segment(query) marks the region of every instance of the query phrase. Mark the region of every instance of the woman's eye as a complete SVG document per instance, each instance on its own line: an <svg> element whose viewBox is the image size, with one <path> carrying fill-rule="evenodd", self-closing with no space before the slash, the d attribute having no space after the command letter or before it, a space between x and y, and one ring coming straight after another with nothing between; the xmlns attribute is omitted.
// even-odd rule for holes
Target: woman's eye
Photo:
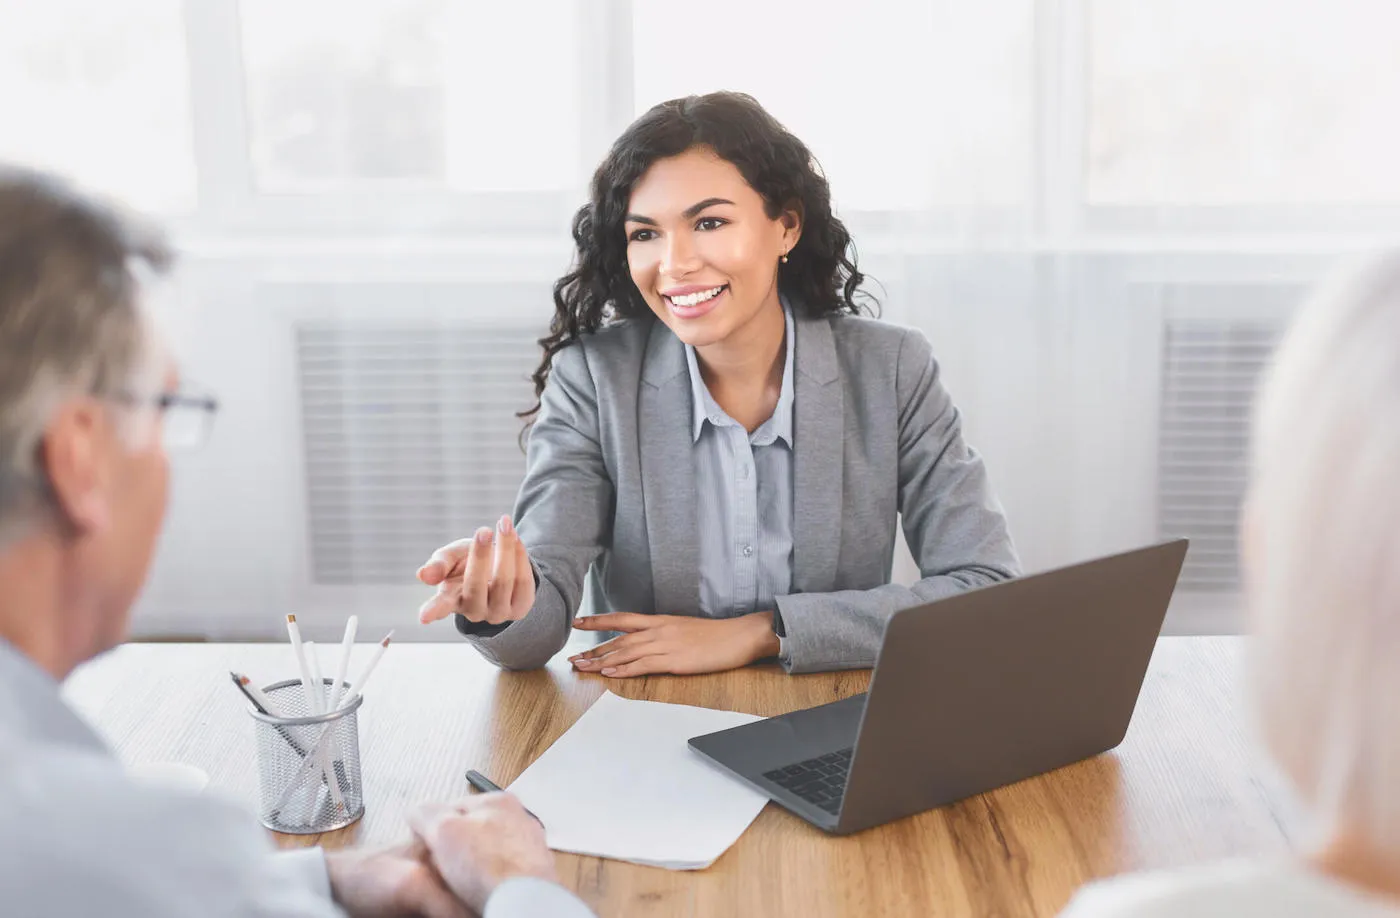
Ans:
<svg viewBox="0 0 1400 918"><path fill-rule="evenodd" d="M724 220L716 217L706 217L700 219L696 225L696 229L707 231L719 228L728 222Z"/></svg>
<svg viewBox="0 0 1400 918"><path fill-rule="evenodd" d="M630 242L643 242L648 241L655 237L655 231L647 229L639 229L631 233L628 238Z"/></svg>

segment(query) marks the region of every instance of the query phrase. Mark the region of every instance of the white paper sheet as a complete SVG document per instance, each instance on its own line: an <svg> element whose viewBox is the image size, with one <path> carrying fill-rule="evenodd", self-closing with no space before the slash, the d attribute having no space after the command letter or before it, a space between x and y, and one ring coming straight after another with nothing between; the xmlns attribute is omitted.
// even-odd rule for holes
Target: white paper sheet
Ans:
<svg viewBox="0 0 1400 918"><path fill-rule="evenodd" d="M709 866L738 839L769 799L718 768L688 747L688 738L760 720L753 715L682 705L629 700L607 692L508 788L543 822L552 849L674 869L701 869Z"/></svg>

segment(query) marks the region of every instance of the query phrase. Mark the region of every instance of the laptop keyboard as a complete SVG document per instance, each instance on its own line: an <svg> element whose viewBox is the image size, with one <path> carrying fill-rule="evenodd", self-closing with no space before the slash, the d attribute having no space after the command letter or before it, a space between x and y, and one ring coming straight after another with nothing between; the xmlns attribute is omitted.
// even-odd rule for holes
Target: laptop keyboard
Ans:
<svg viewBox="0 0 1400 918"><path fill-rule="evenodd" d="M790 792L832 814L838 813L844 792L852 751L851 747L763 773L765 778Z"/></svg>

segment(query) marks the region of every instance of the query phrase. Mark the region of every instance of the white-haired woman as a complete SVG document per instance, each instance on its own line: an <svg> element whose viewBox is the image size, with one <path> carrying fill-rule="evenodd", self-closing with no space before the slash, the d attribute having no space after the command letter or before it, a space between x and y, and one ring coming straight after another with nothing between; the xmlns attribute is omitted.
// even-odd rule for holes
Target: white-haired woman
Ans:
<svg viewBox="0 0 1400 918"><path fill-rule="evenodd" d="M1070 903L1063 918L1110 916L1400 916L1400 254L1391 254L1345 276L1307 302L1284 343L1263 388L1256 420L1251 490L1245 515L1244 562L1251 623L1250 684L1259 737L1292 785L1314 824L1311 841L1294 860L1226 863L1174 872L1126 877L1087 887Z"/></svg>

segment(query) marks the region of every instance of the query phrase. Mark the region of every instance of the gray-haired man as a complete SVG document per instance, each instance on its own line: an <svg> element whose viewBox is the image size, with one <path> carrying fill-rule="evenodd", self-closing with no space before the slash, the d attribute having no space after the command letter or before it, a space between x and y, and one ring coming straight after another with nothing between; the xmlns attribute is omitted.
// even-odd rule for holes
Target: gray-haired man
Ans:
<svg viewBox="0 0 1400 918"><path fill-rule="evenodd" d="M488 795L413 813L414 842L390 850L275 854L250 816L210 795L184 794L133 784L100 740L60 699L59 684L77 665L122 641L132 604L146 576L167 500L166 443L196 441L213 416L214 401L182 391L176 368L143 306L137 266L164 272L171 259L160 237L38 174L0 168L0 882L6 915L185 916L466 915L477 911L489 916L590 915L583 903L554 883L552 858L537 824L508 795Z"/></svg>

